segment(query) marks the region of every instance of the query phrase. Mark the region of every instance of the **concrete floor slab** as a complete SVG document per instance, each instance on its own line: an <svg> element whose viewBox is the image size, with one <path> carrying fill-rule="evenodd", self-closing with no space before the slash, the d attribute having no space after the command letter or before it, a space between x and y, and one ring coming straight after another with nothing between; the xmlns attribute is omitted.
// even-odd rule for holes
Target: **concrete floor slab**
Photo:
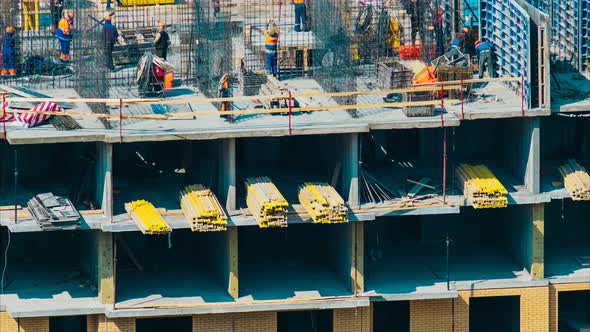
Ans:
<svg viewBox="0 0 590 332"><path fill-rule="evenodd" d="M590 266L585 266L581 264L580 259L583 257L590 257L590 242L586 245L576 245L572 243L564 244L558 248L550 245L547 245L545 249L545 277L552 283L579 282L590 282Z"/></svg>

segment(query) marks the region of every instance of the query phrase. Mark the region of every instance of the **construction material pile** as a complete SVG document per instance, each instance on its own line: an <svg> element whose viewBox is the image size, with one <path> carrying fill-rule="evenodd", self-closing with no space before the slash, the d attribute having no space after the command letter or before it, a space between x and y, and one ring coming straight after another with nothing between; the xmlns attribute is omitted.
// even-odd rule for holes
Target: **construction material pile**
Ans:
<svg viewBox="0 0 590 332"><path fill-rule="evenodd" d="M267 83L262 84L260 90L260 95L265 96L285 96L269 99L261 99L261 102L266 109L277 108L289 108L289 96L288 89L282 85L277 79L271 76L268 76L266 82ZM295 104L290 106L295 107Z"/></svg>
<svg viewBox="0 0 590 332"><path fill-rule="evenodd" d="M191 227L192 231L198 231L202 232L213 231L223 231L227 230L227 217L218 200L211 190L203 185L198 184L185 187L183 191L181 191L180 202L181 207L187 221Z"/></svg>
<svg viewBox="0 0 590 332"><path fill-rule="evenodd" d="M255 217L260 228L277 227L287 227L287 211L288 203L276 187L268 177L258 177L256 178L247 178L245 183L247 193L246 202L249 210Z"/></svg>
<svg viewBox="0 0 590 332"><path fill-rule="evenodd" d="M80 214L73 205L70 200L62 197L56 196L51 193L44 193L33 197L27 204L32 217L35 219L43 230L74 229L80 225Z"/></svg>
<svg viewBox="0 0 590 332"><path fill-rule="evenodd" d="M406 88L411 86L413 74L411 70L403 65L397 61L385 61L377 64L378 70L377 82L381 83L381 88L385 89L389 89Z"/></svg>
<svg viewBox="0 0 590 332"><path fill-rule="evenodd" d="M571 159L557 169L564 178L564 185L573 200L579 201L584 200L590 200L590 176L583 166L579 165L575 160Z"/></svg>
<svg viewBox="0 0 590 332"><path fill-rule="evenodd" d="M125 204L125 208L129 215L136 224L143 234L159 234L168 233L172 231L171 227L168 225L160 214L151 203L145 200L138 200Z"/></svg>
<svg viewBox="0 0 590 332"><path fill-rule="evenodd" d="M242 96L253 96L258 95L262 85L266 83L267 79L267 75L264 73L257 73L250 71L240 71L238 78L238 88Z"/></svg>
<svg viewBox="0 0 590 332"><path fill-rule="evenodd" d="M344 203L343 199L333 187L326 183L306 183L299 188L299 200L307 212L315 223L341 223L348 222L348 209Z"/></svg>
<svg viewBox="0 0 590 332"><path fill-rule="evenodd" d="M463 188L463 193L474 208L498 208L507 206L507 191L493 173L484 165L474 165L461 164L456 168L457 182L458 188Z"/></svg>

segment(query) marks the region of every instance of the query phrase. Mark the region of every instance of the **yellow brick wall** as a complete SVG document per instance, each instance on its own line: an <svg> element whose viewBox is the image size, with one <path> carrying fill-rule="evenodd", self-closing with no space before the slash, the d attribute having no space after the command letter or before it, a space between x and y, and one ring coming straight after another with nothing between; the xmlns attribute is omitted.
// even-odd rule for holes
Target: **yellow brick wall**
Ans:
<svg viewBox="0 0 590 332"><path fill-rule="evenodd" d="M462 304L456 299L438 299L434 300L422 300L410 301L410 332L451 331L454 324L456 332L468 332L468 329L463 329L462 325L464 325L463 321L467 320L468 327L468 305L464 303ZM455 314L453 320L453 303L455 308ZM467 314L465 314L464 310L467 310Z"/></svg>
<svg viewBox="0 0 590 332"><path fill-rule="evenodd" d="M135 332L136 328L135 319L133 318L126 318L110 319L103 315L97 317L98 322L97 326L98 326L97 332Z"/></svg>
<svg viewBox="0 0 590 332"><path fill-rule="evenodd" d="M49 332L49 318L45 317L35 318L25 318L15 319L11 317L8 313L4 312L0 312L0 332Z"/></svg>
<svg viewBox="0 0 590 332"><path fill-rule="evenodd" d="M549 286L549 332L558 332L558 318L559 308L558 304L559 298L559 293L566 291L581 291L590 290L590 282L586 283L578 283L558 284Z"/></svg>
<svg viewBox="0 0 590 332"><path fill-rule="evenodd" d="M372 307L359 307L361 308L339 309L333 309L333 332L373 332L373 326Z"/></svg>
<svg viewBox="0 0 590 332"><path fill-rule="evenodd" d="M99 316L97 315L88 315L87 318L87 332L98 332L98 322Z"/></svg>
<svg viewBox="0 0 590 332"><path fill-rule="evenodd" d="M254 313L217 314L201 315L197 315L193 316L192 332L223 332L227 331L238 332L277 332L277 316L276 312L256 312Z"/></svg>

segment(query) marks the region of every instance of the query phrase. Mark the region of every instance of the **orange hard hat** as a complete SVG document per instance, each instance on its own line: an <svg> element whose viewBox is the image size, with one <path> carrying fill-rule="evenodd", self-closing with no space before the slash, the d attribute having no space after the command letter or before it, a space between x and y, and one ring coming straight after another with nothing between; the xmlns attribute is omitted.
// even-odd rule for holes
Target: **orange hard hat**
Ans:
<svg viewBox="0 0 590 332"><path fill-rule="evenodd" d="M112 19L110 15L108 15L104 17L104 20L107 21L111 21Z"/></svg>
<svg viewBox="0 0 590 332"><path fill-rule="evenodd" d="M480 40L476 40L475 42L475 46L477 46L482 43L481 42Z"/></svg>
<svg viewBox="0 0 590 332"><path fill-rule="evenodd" d="M159 23L158 21L158 26L163 27L167 26L166 25L164 22L160 21Z"/></svg>
<svg viewBox="0 0 590 332"><path fill-rule="evenodd" d="M10 26L7 26L6 28L6 32L9 33L14 33L15 31L14 27Z"/></svg>

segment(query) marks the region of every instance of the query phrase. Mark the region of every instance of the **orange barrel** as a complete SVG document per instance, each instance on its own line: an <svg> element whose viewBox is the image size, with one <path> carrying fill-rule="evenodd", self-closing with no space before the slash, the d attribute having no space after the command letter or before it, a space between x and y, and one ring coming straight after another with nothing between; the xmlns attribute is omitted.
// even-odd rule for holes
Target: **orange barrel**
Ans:
<svg viewBox="0 0 590 332"><path fill-rule="evenodd" d="M164 79L164 88L173 88L174 86L174 77L173 70L170 69L165 72Z"/></svg>

